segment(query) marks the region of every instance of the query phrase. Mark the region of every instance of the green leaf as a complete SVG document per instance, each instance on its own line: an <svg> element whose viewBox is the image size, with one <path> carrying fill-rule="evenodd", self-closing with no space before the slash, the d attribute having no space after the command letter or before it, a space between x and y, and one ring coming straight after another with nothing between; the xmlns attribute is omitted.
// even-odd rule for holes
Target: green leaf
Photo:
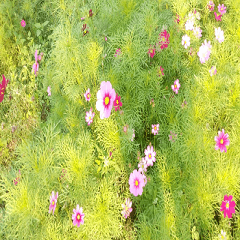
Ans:
<svg viewBox="0 0 240 240"><path fill-rule="evenodd" d="M31 36L31 32L29 30L28 34L29 38Z"/></svg>
<svg viewBox="0 0 240 240"><path fill-rule="evenodd" d="M40 23L36 23L35 25L38 29L39 27L40 29L41 25Z"/></svg>
<svg viewBox="0 0 240 240"><path fill-rule="evenodd" d="M41 30L37 30L37 37L41 34Z"/></svg>
<svg viewBox="0 0 240 240"><path fill-rule="evenodd" d="M49 22L50 21L45 21L43 24L43 26L46 26Z"/></svg>

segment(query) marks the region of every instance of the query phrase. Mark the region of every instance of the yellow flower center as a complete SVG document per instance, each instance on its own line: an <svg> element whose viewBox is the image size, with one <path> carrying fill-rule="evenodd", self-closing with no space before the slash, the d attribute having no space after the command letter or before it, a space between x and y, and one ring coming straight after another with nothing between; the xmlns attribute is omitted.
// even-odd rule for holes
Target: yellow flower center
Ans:
<svg viewBox="0 0 240 240"><path fill-rule="evenodd" d="M117 105L119 102L117 99L116 101Z"/></svg>
<svg viewBox="0 0 240 240"><path fill-rule="evenodd" d="M89 92L87 95L87 98L89 98Z"/></svg>
<svg viewBox="0 0 240 240"><path fill-rule="evenodd" d="M149 158L151 158L151 154L149 154Z"/></svg>
<svg viewBox="0 0 240 240"><path fill-rule="evenodd" d="M150 53L153 53L153 50L150 50Z"/></svg>
<svg viewBox="0 0 240 240"><path fill-rule="evenodd" d="M221 138L220 143L223 144L223 139L222 140Z"/></svg>
<svg viewBox="0 0 240 240"><path fill-rule="evenodd" d="M223 11L223 8L221 8L221 11Z"/></svg>
<svg viewBox="0 0 240 240"><path fill-rule="evenodd" d="M54 203L56 202L52 201L52 205L56 204Z"/></svg>
<svg viewBox="0 0 240 240"><path fill-rule="evenodd" d="M89 117L89 120L91 120L91 117Z"/></svg>
<svg viewBox="0 0 240 240"><path fill-rule="evenodd" d="M105 105L108 105L109 101L109 97L106 97L105 100Z"/></svg>
<svg viewBox="0 0 240 240"><path fill-rule="evenodd" d="M77 217L78 221L80 219L80 215L78 213Z"/></svg>
<svg viewBox="0 0 240 240"><path fill-rule="evenodd" d="M166 41L165 37L162 37L162 41L165 42Z"/></svg>
<svg viewBox="0 0 240 240"><path fill-rule="evenodd" d="M135 182L135 186L138 186L138 181L136 180Z"/></svg>
<svg viewBox="0 0 240 240"><path fill-rule="evenodd" d="M226 203L226 208L229 208L229 203Z"/></svg>
<svg viewBox="0 0 240 240"><path fill-rule="evenodd" d="M156 131L156 126L154 128Z"/></svg>
<svg viewBox="0 0 240 240"><path fill-rule="evenodd" d="M186 41L184 41L184 44L186 44Z"/></svg>
<svg viewBox="0 0 240 240"><path fill-rule="evenodd" d="M177 88L177 85L175 83L174 87Z"/></svg>

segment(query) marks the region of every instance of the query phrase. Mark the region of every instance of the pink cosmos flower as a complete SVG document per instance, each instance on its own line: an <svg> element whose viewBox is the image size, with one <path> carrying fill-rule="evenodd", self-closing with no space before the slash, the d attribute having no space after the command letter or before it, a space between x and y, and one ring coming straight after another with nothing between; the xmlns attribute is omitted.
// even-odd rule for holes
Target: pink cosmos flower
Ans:
<svg viewBox="0 0 240 240"><path fill-rule="evenodd" d="M219 4L218 8L218 12L222 15L226 13L226 8L223 3L222 5Z"/></svg>
<svg viewBox="0 0 240 240"><path fill-rule="evenodd" d="M135 131L136 130L132 129L133 132L131 141L133 141L133 140L135 137Z"/></svg>
<svg viewBox="0 0 240 240"><path fill-rule="evenodd" d="M216 28L215 29L215 33L216 39L220 42L218 43L222 43L224 40L224 33L221 29L220 27Z"/></svg>
<svg viewBox="0 0 240 240"><path fill-rule="evenodd" d="M214 9L215 3L214 5L213 1L209 1L208 5L207 6L209 10L209 11L213 11Z"/></svg>
<svg viewBox="0 0 240 240"><path fill-rule="evenodd" d="M167 48L169 44L169 36L170 36L165 29L164 31L160 33L158 39L159 39L159 43L157 44L159 44L161 49Z"/></svg>
<svg viewBox="0 0 240 240"><path fill-rule="evenodd" d="M155 54L156 49L154 48L149 48L148 54L152 59L156 53Z"/></svg>
<svg viewBox="0 0 240 240"><path fill-rule="evenodd" d="M90 101L90 98L91 94L90 93L90 89L88 88L85 94L84 95L84 96L86 100L86 101Z"/></svg>
<svg viewBox="0 0 240 240"><path fill-rule="evenodd" d="M183 44L184 48L188 48L186 47L190 46L190 38L186 33L182 38L182 46Z"/></svg>
<svg viewBox="0 0 240 240"><path fill-rule="evenodd" d="M153 146L150 147L149 145L146 150L145 148L144 154L145 152L145 160L147 164L147 166L153 166L153 162L157 161L156 160L155 155L156 157L156 152L154 151Z"/></svg>
<svg viewBox="0 0 240 240"><path fill-rule="evenodd" d="M172 90L176 93L174 94L178 94L178 91L181 85L180 86L179 79L178 79L174 81L174 85L171 85Z"/></svg>
<svg viewBox="0 0 240 240"><path fill-rule="evenodd" d="M116 54L115 52L114 57L116 57L122 54L120 47L119 49L116 49Z"/></svg>
<svg viewBox="0 0 240 240"><path fill-rule="evenodd" d="M23 19L21 22L21 26L24 27L26 26L26 23Z"/></svg>
<svg viewBox="0 0 240 240"><path fill-rule="evenodd" d="M81 21L84 21L85 19L85 17L81 17Z"/></svg>
<svg viewBox="0 0 240 240"><path fill-rule="evenodd" d="M49 214L50 213L52 209L53 211L53 216L54 214L54 213L56 206L58 195L58 191L55 196L54 194L54 191L52 191L52 195L50 197Z"/></svg>
<svg viewBox="0 0 240 240"><path fill-rule="evenodd" d="M152 125L152 132L154 135L158 134L159 128L159 124L155 124L157 125Z"/></svg>
<svg viewBox="0 0 240 240"><path fill-rule="evenodd" d="M215 18L217 21L221 21L221 19L222 15L217 15L216 11L215 13L214 11Z"/></svg>
<svg viewBox="0 0 240 240"><path fill-rule="evenodd" d="M144 179L142 174L138 171L135 169L130 175L129 182L130 188L130 192L135 196L142 195L144 183Z"/></svg>
<svg viewBox="0 0 240 240"><path fill-rule="evenodd" d="M92 107L89 112L86 112L86 114L85 119L89 126L93 121L93 117L94 119L95 114L96 113L92 112Z"/></svg>
<svg viewBox="0 0 240 240"><path fill-rule="evenodd" d="M107 41L107 36L105 36L105 41Z"/></svg>
<svg viewBox="0 0 240 240"><path fill-rule="evenodd" d="M100 111L100 119L107 118L110 116L113 103L116 98L116 94L115 91L112 87L111 83L108 80L107 82L103 81L101 83L100 89L97 93L97 98L96 107L98 111Z"/></svg>
<svg viewBox="0 0 240 240"><path fill-rule="evenodd" d="M228 195L225 195L224 197L224 201L222 201L222 205L221 206L220 211L223 211L224 213L224 218L225 218L227 214L228 218L232 218L232 213L235 213L235 208L234 208L236 204L235 203L234 201L231 201L233 197L230 194L228 198Z"/></svg>
<svg viewBox="0 0 240 240"><path fill-rule="evenodd" d="M180 17L177 13L176 15L176 21L179 25L180 19Z"/></svg>
<svg viewBox="0 0 240 240"><path fill-rule="evenodd" d="M132 213L132 207L131 209L132 203L130 200L130 198L127 198L125 204L122 204L123 210L121 213L122 213L123 217L127 218L128 216L129 218L131 211Z"/></svg>
<svg viewBox="0 0 240 240"><path fill-rule="evenodd" d="M144 182L144 186L142 187L145 187L147 183L147 178L145 174L143 173L142 172Z"/></svg>
<svg viewBox="0 0 240 240"><path fill-rule="evenodd" d="M194 35L199 38L203 35L201 34L202 32L203 31L199 28L201 27L194 27L193 30Z"/></svg>
<svg viewBox="0 0 240 240"><path fill-rule="evenodd" d="M222 229L221 231L221 235L218 235L220 240L227 240L226 235L226 231L225 233Z"/></svg>
<svg viewBox="0 0 240 240"><path fill-rule="evenodd" d="M208 71L210 72L210 76L216 75L217 71L215 66L211 66L213 67Z"/></svg>
<svg viewBox="0 0 240 240"><path fill-rule="evenodd" d="M148 168L147 163L145 159L146 158L141 158L143 159L139 162L138 166L139 170L138 171L142 173L142 174L147 171L147 166Z"/></svg>
<svg viewBox="0 0 240 240"><path fill-rule="evenodd" d="M185 24L185 29L188 30L193 30L194 25L194 21L192 20L187 20Z"/></svg>
<svg viewBox="0 0 240 240"><path fill-rule="evenodd" d="M32 67L33 70L36 76L37 76L37 74L39 67L38 59L37 50L35 52L35 62Z"/></svg>
<svg viewBox="0 0 240 240"><path fill-rule="evenodd" d="M218 131L218 136L215 136L214 140L216 141L215 150L221 149L220 150L221 152L225 151L226 153L227 151L226 145L227 147L230 143L229 138L228 140L229 136L229 135L224 133L224 129L222 129L222 132Z"/></svg>
<svg viewBox="0 0 240 240"><path fill-rule="evenodd" d="M47 89L48 95L49 96L51 96L51 87L49 85Z"/></svg>
<svg viewBox="0 0 240 240"><path fill-rule="evenodd" d="M204 63L209 59L211 51L212 45L211 47L210 42L211 41L207 42L206 38L203 44L202 42L202 46L199 48L199 52L197 53L200 59L200 62L203 63Z"/></svg>
<svg viewBox="0 0 240 240"><path fill-rule="evenodd" d="M161 65L158 71L159 78L162 74L164 76L163 70L164 70L162 67Z"/></svg>
<svg viewBox="0 0 240 240"><path fill-rule="evenodd" d="M114 104L115 110L115 111L120 110L121 105L122 107L122 102L119 100L121 100L121 96L117 96L119 95L117 94L113 104Z"/></svg>
<svg viewBox="0 0 240 240"><path fill-rule="evenodd" d="M76 209L73 209L74 214L72 214L73 225L77 225L77 227L80 227L81 223L83 226L84 222L84 218L85 214L83 212L82 206L80 209L78 203Z"/></svg>
<svg viewBox="0 0 240 240"><path fill-rule="evenodd" d="M3 79L1 84L0 85L0 102L2 102L4 98L4 95L7 84L8 84L9 80L6 81L6 79L4 75L2 75Z"/></svg>

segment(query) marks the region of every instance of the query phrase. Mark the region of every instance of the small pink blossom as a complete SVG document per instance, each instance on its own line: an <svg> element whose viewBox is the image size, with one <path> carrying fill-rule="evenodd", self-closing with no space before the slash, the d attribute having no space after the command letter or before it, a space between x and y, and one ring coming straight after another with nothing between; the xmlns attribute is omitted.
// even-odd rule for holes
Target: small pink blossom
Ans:
<svg viewBox="0 0 240 240"><path fill-rule="evenodd" d="M163 77L164 75L163 69L164 70L162 67L161 65L158 71L159 78L162 74Z"/></svg>
<svg viewBox="0 0 240 240"><path fill-rule="evenodd" d="M222 43L224 40L224 33L221 29L220 27L216 28L215 29L215 33L216 39L220 42L218 43Z"/></svg>
<svg viewBox="0 0 240 240"><path fill-rule="evenodd" d="M213 1L209 1L208 5L207 6L209 10L209 11L213 11L214 9L215 3L214 5Z"/></svg>
<svg viewBox="0 0 240 240"><path fill-rule="evenodd" d="M84 95L84 96L86 100L86 101L90 101L91 94L90 93L90 89L88 88L85 94Z"/></svg>
<svg viewBox="0 0 240 240"><path fill-rule="evenodd" d="M148 146L146 150L145 148L144 154L145 152L145 160L147 164L147 166L153 166L153 162L157 161L156 160L155 155L156 157L156 152L154 151L153 146Z"/></svg>
<svg viewBox="0 0 240 240"><path fill-rule="evenodd" d="M226 8L223 3L222 6L220 3L218 7L218 12L222 15L226 13Z"/></svg>
<svg viewBox="0 0 240 240"><path fill-rule="evenodd" d="M140 172L135 169L130 175L129 182L130 188L130 192L135 196L142 195L144 185L145 185L143 176Z"/></svg>
<svg viewBox="0 0 240 240"><path fill-rule="evenodd" d="M199 38L203 35L201 34L202 32L203 31L199 28L201 27L194 27L193 30L194 35Z"/></svg>
<svg viewBox="0 0 240 240"><path fill-rule="evenodd" d="M24 27L26 26L26 23L23 19L21 22L21 26Z"/></svg>
<svg viewBox="0 0 240 240"><path fill-rule="evenodd" d="M81 21L84 21L85 19L85 17L81 17Z"/></svg>
<svg viewBox="0 0 240 240"><path fill-rule="evenodd" d="M222 205L221 206L220 211L223 211L224 213L224 218L225 218L227 214L228 218L232 218L232 213L235 213L235 205L236 205L234 201L231 201L233 197L230 194L228 198L228 195L225 195L224 197L224 201L222 201Z"/></svg>
<svg viewBox="0 0 240 240"><path fill-rule="evenodd" d="M194 21L192 20L187 20L185 24L185 29L188 30L193 30L194 26Z"/></svg>
<svg viewBox="0 0 240 240"><path fill-rule="evenodd" d="M122 107L122 102L119 100L121 100L121 96L120 95L119 97L117 93L115 100L114 101L114 105L115 111L120 110L121 105Z"/></svg>
<svg viewBox="0 0 240 240"><path fill-rule="evenodd" d="M47 89L48 95L49 96L51 96L51 87L49 85Z"/></svg>
<svg viewBox="0 0 240 240"><path fill-rule="evenodd" d="M215 66L211 66L213 67L209 70L210 76L216 75L217 71Z"/></svg>
<svg viewBox="0 0 240 240"><path fill-rule="evenodd" d="M133 132L131 141L133 141L133 140L135 137L135 131L136 130L132 129Z"/></svg>
<svg viewBox="0 0 240 240"><path fill-rule="evenodd" d="M53 216L54 214L54 213L56 206L58 196L58 192L57 191L55 195L54 196L54 191L52 191L52 195L50 197L49 214L52 210L53 212Z"/></svg>
<svg viewBox="0 0 240 240"><path fill-rule="evenodd" d="M222 229L221 231L221 235L218 235L220 240L227 240L226 233L226 231L225 233Z"/></svg>
<svg viewBox="0 0 240 240"><path fill-rule="evenodd" d="M120 47L119 49L116 49L116 54L115 52L114 57L116 57L122 54Z"/></svg>
<svg viewBox="0 0 240 240"><path fill-rule="evenodd" d="M178 91L181 85L180 86L179 79L178 79L174 81L174 85L171 85L172 90L176 93L174 94L178 94Z"/></svg>
<svg viewBox="0 0 240 240"><path fill-rule="evenodd" d="M107 36L105 36L105 41L107 41Z"/></svg>
<svg viewBox="0 0 240 240"><path fill-rule="evenodd" d="M230 143L229 138L228 140L229 136L229 135L224 133L224 129L223 128L221 133L221 131L218 131L218 136L215 136L214 140L216 141L215 150L221 149L220 150L221 152L225 151L226 153L227 151L226 145L227 147Z"/></svg>
<svg viewBox="0 0 240 240"><path fill-rule="evenodd" d="M112 87L111 83L108 80L107 82L103 81L101 83L100 89L97 93L97 98L96 107L98 111L100 111L100 119L107 118L110 116L113 105L114 100L116 99L116 95L115 91Z"/></svg>
<svg viewBox="0 0 240 240"><path fill-rule="evenodd" d="M92 112L92 107L89 112L86 112L86 114L85 119L89 126L93 121L93 117L94 119L95 114L96 113Z"/></svg>
<svg viewBox="0 0 240 240"><path fill-rule="evenodd" d="M142 172L144 182L144 186L142 187L145 187L147 183L147 178L145 174L143 173Z"/></svg>
<svg viewBox="0 0 240 240"><path fill-rule="evenodd" d="M3 79L1 84L0 82L0 104L2 102L4 98L5 90L9 81L8 79L6 82L6 79L4 75L2 75Z"/></svg>
<svg viewBox="0 0 240 240"><path fill-rule="evenodd" d="M148 54L152 59L156 53L155 51L157 50L153 47L154 48L149 48Z"/></svg>
<svg viewBox="0 0 240 240"><path fill-rule="evenodd" d="M147 170L147 166L148 168L147 163L144 157L143 157L141 161L139 162L138 166L139 170L138 171L142 173L146 172Z"/></svg>
<svg viewBox="0 0 240 240"><path fill-rule="evenodd" d="M158 134L159 128L159 124L155 124L157 125L152 125L152 132L154 135Z"/></svg>
<svg viewBox="0 0 240 240"><path fill-rule="evenodd" d="M165 29L164 31L160 33L158 38L159 42L158 45L159 45L161 49L167 48L169 44L169 36L170 36Z"/></svg>
<svg viewBox="0 0 240 240"><path fill-rule="evenodd" d="M186 33L182 38L182 45L185 46L183 47L187 49L188 46L189 48L190 44L190 38Z"/></svg>
<svg viewBox="0 0 240 240"><path fill-rule="evenodd" d="M212 45L211 47L210 40L208 43L206 39L205 38L204 44L203 42L200 48L199 47L199 52L197 53L199 57L201 63L204 63L209 59L211 51Z"/></svg>
<svg viewBox="0 0 240 240"><path fill-rule="evenodd" d="M215 13L214 11L215 18L217 21L221 21L222 19L221 20L222 15L217 15L216 11Z"/></svg>
<svg viewBox="0 0 240 240"><path fill-rule="evenodd" d="M179 25L180 19L180 17L177 13L176 16L176 20L175 20Z"/></svg>
<svg viewBox="0 0 240 240"><path fill-rule="evenodd" d="M82 206L80 209L78 203L76 209L73 209L74 214L72 214L73 225L77 225L77 227L80 227L81 223L83 226L84 222L84 218L85 214L83 212Z"/></svg>
<svg viewBox="0 0 240 240"><path fill-rule="evenodd" d="M125 204L122 204L123 210L121 213L122 213L123 217L127 218L128 216L129 218L131 211L132 213L132 207L131 209L132 203L129 198L127 198Z"/></svg>
<svg viewBox="0 0 240 240"><path fill-rule="evenodd" d="M33 70L36 76L37 76L37 74L39 67L38 59L37 50L35 52L35 62L32 67Z"/></svg>

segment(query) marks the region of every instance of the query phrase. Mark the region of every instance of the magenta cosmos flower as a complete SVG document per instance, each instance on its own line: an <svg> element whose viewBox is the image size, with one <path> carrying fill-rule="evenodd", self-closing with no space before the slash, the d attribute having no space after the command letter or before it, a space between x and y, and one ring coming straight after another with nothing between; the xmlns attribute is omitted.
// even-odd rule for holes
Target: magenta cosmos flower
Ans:
<svg viewBox="0 0 240 240"><path fill-rule="evenodd" d="M226 8L223 3L222 5L219 4L218 8L218 12L222 15L226 13Z"/></svg>
<svg viewBox="0 0 240 240"><path fill-rule="evenodd" d="M212 46L210 44L210 40L208 43L206 39L205 38L204 44L203 42L200 48L199 47L199 52L197 53L199 57L201 63L204 63L209 59L211 51Z"/></svg>
<svg viewBox="0 0 240 240"><path fill-rule="evenodd" d="M100 90L97 93L97 98L96 107L99 112L100 110L100 119L107 118L110 116L113 103L116 98L116 94L114 89L113 89L111 84L108 80L107 82L103 81L104 82L101 82Z"/></svg>
<svg viewBox="0 0 240 240"><path fill-rule="evenodd" d="M165 29L164 31L159 34L159 38L158 38L159 40L159 44L161 49L167 48L169 44L169 36L170 36Z"/></svg>
<svg viewBox="0 0 240 240"><path fill-rule="evenodd" d="M35 62L32 67L33 70L36 76L37 76L37 74L39 67L38 59L37 50L35 52Z"/></svg>
<svg viewBox="0 0 240 240"><path fill-rule="evenodd" d="M146 150L145 148L144 154L145 152L145 158L147 165L147 166L151 166L149 165L153 166L153 162L154 162L156 161L155 156L156 156L156 152L154 151L153 146L150 147L149 145Z"/></svg>
<svg viewBox="0 0 240 240"><path fill-rule="evenodd" d="M178 91L181 85L180 86L179 79L178 79L174 81L174 85L171 85L172 90L177 94L178 94Z"/></svg>
<svg viewBox="0 0 240 240"><path fill-rule="evenodd" d="M93 118L95 115L94 111L93 113L92 111L92 107L89 112L86 112L86 114L85 119L89 126L93 121Z"/></svg>
<svg viewBox="0 0 240 240"><path fill-rule="evenodd" d="M80 227L81 223L83 226L84 222L84 218L85 214L83 212L82 206L80 209L78 203L76 209L73 209L74 214L72 214L73 225L77 225L77 227Z"/></svg>
<svg viewBox="0 0 240 240"><path fill-rule="evenodd" d="M21 26L24 27L26 26L26 23L23 19L21 22Z"/></svg>
<svg viewBox="0 0 240 240"><path fill-rule="evenodd" d="M121 96L117 96L119 95L117 94L113 104L114 104L115 110L115 111L120 110L121 105L122 107L122 102L119 100L121 100Z"/></svg>
<svg viewBox="0 0 240 240"><path fill-rule="evenodd" d="M2 75L3 79L1 84L0 82L0 102L2 102L4 98L4 95L6 87L9 81L8 79L6 82L6 79L4 75Z"/></svg>
<svg viewBox="0 0 240 240"><path fill-rule="evenodd" d="M91 94L90 93L90 89L88 88L85 94L84 95L84 96L86 100L86 101L90 101L90 98Z"/></svg>
<svg viewBox="0 0 240 240"><path fill-rule="evenodd" d="M148 53L148 54L152 59L156 53L155 51L157 50L153 47L154 48L149 48Z"/></svg>
<svg viewBox="0 0 240 240"><path fill-rule="evenodd" d="M129 198L127 198L125 204L122 204L123 210L121 213L122 213L123 217L127 218L128 216L129 218L131 211L132 213L132 207L131 209L132 203Z"/></svg>
<svg viewBox="0 0 240 240"><path fill-rule="evenodd" d="M144 181L143 176L140 172L135 169L130 175L129 182L130 188L130 192L135 196L142 195L143 190L143 186L145 185Z"/></svg>
<svg viewBox="0 0 240 240"><path fill-rule="evenodd" d="M219 15L218 16L216 12L214 12L215 18L217 21L221 21L222 14L221 16L221 14Z"/></svg>
<svg viewBox="0 0 240 240"><path fill-rule="evenodd" d="M164 70L162 67L161 65L158 71L159 78L162 74L163 77L164 75L163 69Z"/></svg>
<svg viewBox="0 0 240 240"><path fill-rule="evenodd" d="M222 129L222 132L218 131L218 136L214 136L216 137L214 138L216 142L215 149L216 150L220 149L221 152L225 151L226 152L227 152L226 145L227 147L230 143L229 138L228 140L229 135L228 134L224 134L224 129Z"/></svg>
<svg viewBox="0 0 240 240"><path fill-rule="evenodd" d="M142 173L142 174L147 171L147 166L148 168L146 160L144 159L146 158L141 158L143 159L139 162L138 167L139 168L138 171Z"/></svg>
<svg viewBox="0 0 240 240"><path fill-rule="evenodd" d="M152 132L154 135L158 134L159 126L159 124L155 124L157 125L152 125Z"/></svg>
<svg viewBox="0 0 240 240"><path fill-rule="evenodd" d="M209 4L208 2L207 6L210 11L213 11L214 9L215 3L214 5L213 1L209 1Z"/></svg>
<svg viewBox="0 0 240 240"><path fill-rule="evenodd" d="M58 192L57 191L55 196L54 193L54 191L52 191L52 195L50 197L49 214L50 213L52 209L53 211L53 216L54 214L54 213L56 206L58 196Z"/></svg>
<svg viewBox="0 0 240 240"><path fill-rule="evenodd" d="M235 213L235 205L236 205L234 201L231 201L233 197L230 194L228 198L228 195L225 195L224 197L224 201L222 201L222 205L221 206L220 211L223 211L224 213L224 218L225 218L227 214L228 218L232 218L232 213Z"/></svg>
<svg viewBox="0 0 240 240"><path fill-rule="evenodd" d="M48 95L49 96L51 96L51 87L49 85L47 89Z"/></svg>
<svg viewBox="0 0 240 240"><path fill-rule="evenodd" d="M114 57L116 57L122 54L120 47L119 49L116 49L116 54L115 52Z"/></svg>

